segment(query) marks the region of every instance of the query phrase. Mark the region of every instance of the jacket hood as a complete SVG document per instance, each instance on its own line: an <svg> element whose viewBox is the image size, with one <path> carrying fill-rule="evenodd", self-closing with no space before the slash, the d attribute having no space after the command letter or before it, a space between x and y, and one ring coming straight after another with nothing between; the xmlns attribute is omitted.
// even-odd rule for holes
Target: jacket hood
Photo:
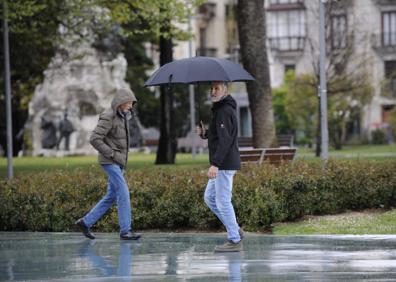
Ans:
<svg viewBox="0 0 396 282"><path fill-rule="evenodd" d="M227 95L227 96L219 101L214 103L212 109L213 110L217 110L219 108L225 106L223 105L228 105L235 109L237 108L237 104L233 97L231 95Z"/></svg>
<svg viewBox="0 0 396 282"><path fill-rule="evenodd" d="M128 88L121 88L119 89L118 89L111 103L111 106L114 112L116 112L117 108L122 104L126 102L132 102L133 104L137 103L137 100L133 92Z"/></svg>

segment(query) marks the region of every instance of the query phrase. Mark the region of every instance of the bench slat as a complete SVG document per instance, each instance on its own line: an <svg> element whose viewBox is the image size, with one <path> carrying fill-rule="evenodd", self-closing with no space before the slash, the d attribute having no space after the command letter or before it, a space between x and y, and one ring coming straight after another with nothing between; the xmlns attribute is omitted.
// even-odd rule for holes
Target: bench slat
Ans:
<svg viewBox="0 0 396 282"><path fill-rule="evenodd" d="M264 162L267 163L277 165L283 162L291 162L294 158L296 152L296 148L257 148L253 149L244 149L240 150L240 156L242 163L249 163L254 162L260 164Z"/></svg>
<svg viewBox="0 0 396 282"><path fill-rule="evenodd" d="M241 161L257 161L259 160L261 156L259 155L243 155L245 156L241 156Z"/></svg>

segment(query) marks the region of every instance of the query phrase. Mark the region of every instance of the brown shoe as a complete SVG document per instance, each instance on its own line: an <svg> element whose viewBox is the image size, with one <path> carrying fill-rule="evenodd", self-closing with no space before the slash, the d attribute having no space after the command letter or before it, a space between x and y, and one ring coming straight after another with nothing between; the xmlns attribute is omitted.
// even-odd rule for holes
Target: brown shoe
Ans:
<svg viewBox="0 0 396 282"><path fill-rule="evenodd" d="M137 239L141 238L142 234L141 233L137 233L130 231L124 234L120 234L120 239L123 240L139 240Z"/></svg>
<svg viewBox="0 0 396 282"><path fill-rule="evenodd" d="M224 244L216 246L215 248L215 252L237 252L241 251L242 244L240 240L238 243L235 243L229 240L227 240Z"/></svg>

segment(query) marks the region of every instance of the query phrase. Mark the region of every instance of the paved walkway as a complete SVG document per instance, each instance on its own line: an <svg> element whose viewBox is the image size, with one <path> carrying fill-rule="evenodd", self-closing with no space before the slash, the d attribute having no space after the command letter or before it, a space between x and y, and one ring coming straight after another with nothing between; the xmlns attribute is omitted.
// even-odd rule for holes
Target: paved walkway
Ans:
<svg viewBox="0 0 396 282"><path fill-rule="evenodd" d="M97 239L92 241L84 238L78 233L29 233L17 232L9 233L1 232L0 237L0 280L81 281L231 281L396 281L396 236L275 236L247 234L243 244L243 252L239 253L222 254L214 253L213 248L224 239L224 234L190 233L177 234L157 233L146 233L142 239L137 242L120 241L116 233L97 234Z"/></svg>

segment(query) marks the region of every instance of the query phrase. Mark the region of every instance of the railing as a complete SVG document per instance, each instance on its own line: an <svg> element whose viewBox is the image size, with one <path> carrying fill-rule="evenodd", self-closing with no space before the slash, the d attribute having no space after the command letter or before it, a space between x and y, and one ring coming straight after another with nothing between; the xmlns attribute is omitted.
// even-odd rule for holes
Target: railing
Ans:
<svg viewBox="0 0 396 282"><path fill-rule="evenodd" d="M394 4L394 0L374 0L374 2L378 5L385 5L385 6Z"/></svg>
<svg viewBox="0 0 396 282"><path fill-rule="evenodd" d="M217 48L197 48L196 50L196 54L197 56L201 56L216 57L217 55Z"/></svg>
<svg viewBox="0 0 396 282"><path fill-rule="evenodd" d="M304 49L305 43L305 37L291 36L287 37L278 37L268 38L268 47L272 49L272 50L283 51L301 51Z"/></svg>
<svg viewBox="0 0 396 282"><path fill-rule="evenodd" d="M298 3L302 3L305 1L301 0L290 0L286 1L282 0L283 1L277 0L270 0L269 3L273 5L281 5Z"/></svg>
<svg viewBox="0 0 396 282"><path fill-rule="evenodd" d="M375 48L384 47L396 47L396 32L385 32L387 33L374 34L372 37L372 43Z"/></svg>
<svg viewBox="0 0 396 282"><path fill-rule="evenodd" d="M302 0L293 0L285 2L286 1L272 0L271 0L267 9L267 11L273 11L292 10L296 10L305 9L304 1Z"/></svg>

